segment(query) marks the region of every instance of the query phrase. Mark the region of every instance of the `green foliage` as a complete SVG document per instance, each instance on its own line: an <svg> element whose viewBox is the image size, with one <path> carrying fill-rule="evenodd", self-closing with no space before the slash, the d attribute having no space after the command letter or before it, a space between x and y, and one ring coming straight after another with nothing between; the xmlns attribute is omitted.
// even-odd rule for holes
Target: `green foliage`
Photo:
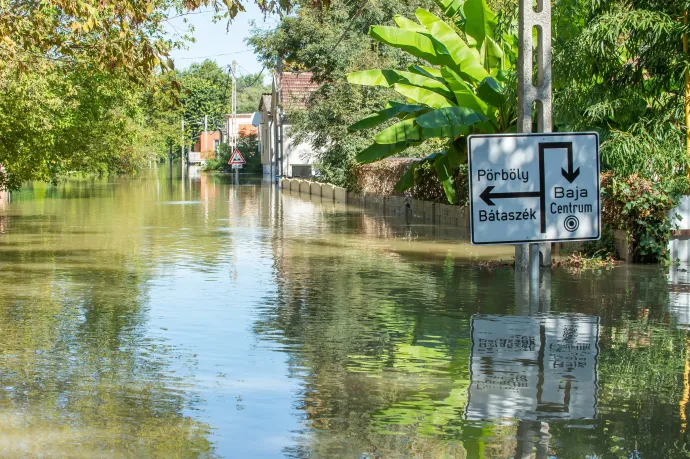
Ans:
<svg viewBox="0 0 690 459"><path fill-rule="evenodd" d="M244 8L236 1L196 0L189 1L161 0L103 2L95 0L49 0L38 2L0 0L0 166L0 188L17 188L26 180L55 181L69 174L133 173L150 161L167 154L171 147L177 154L181 142L179 98L181 86L168 53L192 37L184 33L177 42L170 39L165 27L166 18L171 14L185 14L189 9L213 5L217 15L231 18ZM251 84L255 76L244 76L239 79L240 108L254 106L262 89ZM205 102L212 98L192 70L184 94L184 100L193 99L191 92L201 93L196 100ZM290 9L291 2L257 1L260 7L267 11ZM197 110L206 109L209 105L189 103L188 116L198 117ZM190 130L184 140L185 145L192 139Z"/></svg>
<svg viewBox="0 0 690 459"><path fill-rule="evenodd" d="M226 121L226 114L231 113L231 80L229 70L221 67L214 61L207 60L199 64L193 64L187 69L179 73L179 78L182 88L181 103L184 108L186 135L190 138L197 138L203 130L204 115L208 117L208 130L224 129ZM257 110L262 93L270 91L270 87L264 85L260 75L254 74L237 76L237 107L238 113L251 113Z"/></svg>
<svg viewBox="0 0 690 459"><path fill-rule="evenodd" d="M560 1L554 9L554 105L555 121L559 130L598 130L602 137L601 153L604 166L622 175L638 174L642 177L655 180L684 175L688 164L684 149L684 71L688 64L682 48L683 36L689 29L682 21L683 12L690 7L687 1L672 2L652 0L604 0L595 2Z"/></svg>
<svg viewBox="0 0 690 459"><path fill-rule="evenodd" d="M603 219L613 229L625 230L633 244L633 255L637 261L653 263L669 261L668 245L674 225L668 216L671 211L678 203L678 196L667 182L653 182L634 175L623 177L612 174L606 174L602 181L602 191L604 196Z"/></svg>
<svg viewBox="0 0 690 459"><path fill-rule="evenodd" d="M144 94L141 86L119 72L100 72L89 68L58 66L47 72L36 72L24 75L0 72L0 86L2 93L0 100L0 162L6 170L0 181L0 187L18 188L25 180L53 181L73 172L92 173L131 173L153 158L150 153L149 131L145 126L145 115L139 106Z"/></svg>
<svg viewBox="0 0 690 459"><path fill-rule="evenodd" d="M433 68L411 65L406 72L391 70L374 70L350 73L347 78L350 83L374 86L388 86L408 101L408 108L399 111L392 101L383 109L352 125L351 130L376 127L381 122L397 117L399 122L380 131L374 138L374 143L359 153L355 159L361 163L380 160L399 153L428 139L443 139L445 146L441 152L435 153L412 165L395 188L399 191L409 189L415 182L415 170L427 163L432 163L450 204L457 202L453 176L458 167L466 161L466 136L473 133L492 133L510 131L515 124L516 108L514 98L509 97L514 80L503 70L514 65L516 58L516 39L514 34L497 31L498 19L483 0L467 0L463 2L438 1L439 6L454 23L450 24L428 11L420 8L416 12L417 23L405 18L396 17L397 27L373 26L369 32L372 37L386 45L400 49L439 68Z"/></svg>
<svg viewBox="0 0 690 459"><path fill-rule="evenodd" d="M363 87L350 85L345 79L346 73L373 68L404 68L417 62L410 55L394 48L379 46L367 33L371 25L391 23L396 15L412 15L417 7L433 8L432 0L381 0L370 4L358 14L360 3L333 2L328 10L320 11L305 7L293 15L283 17L279 25L273 30L254 29L248 43L267 66L273 67L279 56L283 57L285 70L310 70L321 86L312 96L306 109L287 114L297 141L310 144L316 156L316 168L322 180L345 187L350 180L349 174L356 154L370 144L370 133L366 131L364 124L378 120L369 120L359 127L357 131L349 133L347 127L369 114L386 108L387 101L404 102L387 84L377 87ZM425 142L406 149L407 156L424 157L435 142ZM386 127L392 122L380 119L381 127Z"/></svg>
<svg viewBox="0 0 690 459"><path fill-rule="evenodd" d="M246 137L240 137L238 141L237 147L246 162L241 171L243 173L262 173L262 167L260 154L258 151L258 140L256 135L251 135ZM233 170L228 163L232 154L229 144L221 143L214 159L207 162L204 170L229 171Z"/></svg>

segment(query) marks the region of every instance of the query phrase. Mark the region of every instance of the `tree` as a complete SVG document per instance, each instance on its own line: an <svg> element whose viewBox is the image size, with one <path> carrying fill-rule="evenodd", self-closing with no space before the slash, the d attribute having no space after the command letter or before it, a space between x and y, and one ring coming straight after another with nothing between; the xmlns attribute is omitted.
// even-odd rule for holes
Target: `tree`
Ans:
<svg viewBox="0 0 690 459"><path fill-rule="evenodd" d="M690 97L685 88L689 59L683 48L684 37L689 29L683 19L690 4L686 0L674 2L659 0L606 0L592 3L571 1L561 3L554 10L554 104L556 125L563 130L598 130L602 136L601 152L604 165L622 175L638 174L654 180L661 178L681 178L685 173L688 163L686 145L687 122L683 113Z"/></svg>
<svg viewBox="0 0 690 459"><path fill-rule="evenodd" d="M498 30L496 17L483 0L468 0L462 3L446 0L439 0L439 4L447 18L453 20L456 28L423 8L416 11L417 23L399 15L394 19L398 27L376 26L371 28L370 35L384 44L403 50L430 65L412 64L405 71L389 69L358 72L348 74L348 81L357 84L390 87L406 98L408 103L389 102L385 108L350 126L350 130L370 129L396 118L401 121L380 131L374 138L374 143L357 155L357 161L364 163L376 161L402 152L412 146L434 138L448 139L443 152L432 154L413 165L398 183L397 189L401 191L412 187L415 182L415 171L428 161L433 164L449 202L456 203L453 175L455 169L466 161L466 136L476 132L493 133L515 130L516 100L514 96L514 66L517 55L517 41L515 35Z"/></svg>
<svg viewBox="0 0 690 459"><path fill-rule="evenodd" d="M274 30L254 29L248 43L268 68L274 68L279 56L283 61L285 71L310 71L321 86L312 96L306 109L287 114L297 140L312 145L316 156L316 166L321 179L340 185L346 185L356 153L365 147L370 137L364 132L348 133L347 126L375 110L382 109L387 100L398 96L388 88L353 86L346 82L346 73L373 67L404 66L411 63L411 55L393 48L381 47L366 33L372 24L389 23L396 14L412 14L417 7L434 8L433 0L383 0L365 4L357 2L333 2L327 10L315 10L306 6L293 15L283 17ZM409 155L422 156L427 148L421 146L408 150Z"/></svg>
<svg viewBox="0 0 690 459"><path fill-rule="evenodd" d="M207 60L200 64L192 64L187 70L180 72L179 77L182 89L181 94L181 103L184 109L185 125L189 134L193 137L197 137L204 127L203 123L205 115L208 119L208 126L209 130L219 129L225 126L225 114L229 112L229 99L231 88L229 74L212 60Z"/></svg>
<svg viewBox="0 0 690 459"><path fill-rule="evenodd" d="M215 61L207 60L200 64L193 64L187 69L178 73L178 77L182 88L180 98L185 124L185 136L189 139L196 139L204 128L204 116L208 118L208 130L225 129L226 115L231 112L231 94L232 86L230 70L220 67ZM269 87L263 84L260 74L247 74L238 76L236 80L237 88L237 105L238 113L249 113L257 111L262 93L269 91ZM171 139L178 147L179 127L177 133ZM177 125L181 121L178 116Z"/></svg>
<svg viewBox="0 0 690 459"><path fill-rule="evenodd" d="M143 2L131 0L48 0L39 2L24 0L0 0L0 166L0 188L17 188L24 180L54 180L73 172L119 173L136 171L140 166L178 141L175 131L182 116L174 106L178 101L180 83L169 75L174 66L168 56L171 49L181 46L188 36L173 41L166 37L164 23L170 14L184 14L191 9L212 6L219 17L234 18L243 8L237 0L147 0ZM291 1L257 0L263 11L285 11L291 8ZM164 112L154 113L150 106L167 107Z"/></svg>

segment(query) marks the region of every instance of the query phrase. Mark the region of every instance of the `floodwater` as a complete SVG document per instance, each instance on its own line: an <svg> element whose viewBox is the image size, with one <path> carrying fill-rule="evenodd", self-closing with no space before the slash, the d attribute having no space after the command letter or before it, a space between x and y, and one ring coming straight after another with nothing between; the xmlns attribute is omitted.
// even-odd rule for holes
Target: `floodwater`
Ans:
<svg viewBox="0 0 690 459"><path fill-rule="evenodd" d="M132 179L74 180L55 187L36 183L12 194L12 201L0 206L0 457L465 458L487 457L638 458L687 457L690 375L690 275L680 269L634 266L599 272L574 273L559 269L545 276L537 305L512 270L478 267L478 260L511 257L510 248L473 249L457 228L429 227L279 190L256 179L202 174L162 168Z"/></svg>

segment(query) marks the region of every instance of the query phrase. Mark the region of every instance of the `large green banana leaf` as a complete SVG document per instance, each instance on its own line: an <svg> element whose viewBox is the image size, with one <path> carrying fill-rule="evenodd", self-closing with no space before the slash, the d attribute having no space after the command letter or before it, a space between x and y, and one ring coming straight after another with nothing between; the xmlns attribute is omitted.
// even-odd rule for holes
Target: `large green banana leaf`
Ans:
<svg viewBox="0 0 690 459"><path fill-rule="evenodd" d="M394 16L394 21L398 26L398 27L416 32L419 32L424 34L428 33L425 27L405 17L400 15Z"/></svg>
<svg viewBox="0 0 690 459"><path fill-rule="evenodd" d="M425 129L436 129L441 128L451 130L457 127L467 127L480 122L486 121L486 117L479 113L471 109L464 107L448 107L431 111L416 117L415 122ZM447 137L454 137L459 134L454 135L447 135ZM462 133L467 133L464 129Z"/></svg>
<svg viewBox="0 0 690 459"><path fill-rule="evenodd" d="M347 75L348 82L361 85L391 87L397 83L401 83L428 89L449 99L453 100L453 94L444 83L435 78L407 71L391 70L371 70L354 72Z"/></svg>
<svg viewBox="0 0 690 459"><path fill-rule="evenodd" d="M475 82L480 82L489 75L481 63L476 52L473 52L470 48L455 31L452 27L433 14L420 8L415 12L418 19L427 29L431 35L445 47L453 62L453 70L460 74L468 77Z"/></svg>
<svg viewBox="0 0 690 459"><path fill-rule="evenodd" d="M403 151L412 146L418 145L422 142L405 141L394 144L381 144L375 143L358 153L355 158L358 163L371 163L388 157Z"/></svg>
<svg viewBox="0 0 690 459"><path fill-rule="evenodd" d="M461 19L464 18L463 7L465 0L437 0L436 2L442 10L445 16L451 19L455 19L456 17L460 16Z"/></svg>
<svg viewBox="0 0 690 459"><path fill-rule="evenodd" d="M443 79L441 72L441 70L430 67L420 65L416 64L413 64L408 67L408 71L421 75L436 79L440 81Z"/></svg>
<svg viewBox="0 0 690 459"><path fill-rule="evenodd" d="M456 193L452 178L453 170L456 165L452 159L451 155L447 152L445 152L435 159L434 166L436 172L439 180L443 186L446 197L451 204L456 204Z"/></svg>
<svg viewBox="0 0 690 459"><path fill-rule="evenodd" d="M454 94L458 106L462 107L466 107L471 109L486 116L489 116L489 108L486 102L479 98L475 93L473 88L467 83L456 73L452 70L448 68L443 68L441 72Z"/></svg>
<svg viewBox="0 0 690 459"><path fill-rule="evenodd" d="M364 129L369 129L377 126L395 117L405 114L411 114L428 111L428 107L418 105L402 104L397 104L370 115L364 118L348 127L348 131L356 131Z"/></svg>
<svg viewBox="0 0 690 459"><path fill-rule="evenodd" d="M465 0L463 7L463 12L466 20L464 30L468 38L469 45L479 49L484 45L486 38L494 39L494 32L497 26L495 14L490 10L486 4L485 0Z"/></svg>
<svg viewBox="0 0 690 459"><path fill-rule="evenodd" d="M399 93L417 103L417 104L426 105L432 108L441 108L454 106L453 102L447 98L429 89L419 87L405 84L398 83L393 85L393 88Z"/></svg>
<svg viewBox="0 0 690 459"><path fill-rule="evenodd" d="M485 102L495 107L501 107L505 102L505 97L502 86L492 77L486 77L477 88L477 95Z"/></svg>
<svg viewBox="0 0 690 459"><path fill-rule="evenodd" d="M377 134L374 139L377 144L397 144L404 141L416 141L421 140L421 130L417 124L416 124L414 119L408 119L388 127Z"/></svg>
<svg viewBox="0 0 690 459"><path fill-rule="evenodd" d="M369 33L373 38L390 46L404 50L414 56L425 60L434 65L443 65L447 63L448 57L439 51L433 39L425 34L409 30L396 27L382 26L371 26Z"/></svg>
<svg viewBox="0 0 690 459"><path fill-rule="evenodd" d="M452 138L469 134L471 125L487 120L484 116L470 109L462 107L447 107L425 113L414 118L405 120L389 127L378 133L375 137L376 144L396 144L406 140L414 141L435 138Z"/></svg>

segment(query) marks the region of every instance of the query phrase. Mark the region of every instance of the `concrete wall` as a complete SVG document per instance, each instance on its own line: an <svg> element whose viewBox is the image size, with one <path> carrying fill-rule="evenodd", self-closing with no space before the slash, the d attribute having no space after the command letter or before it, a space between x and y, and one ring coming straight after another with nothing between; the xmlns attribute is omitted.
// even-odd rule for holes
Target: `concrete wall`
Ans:
<svg viewBox="0 0 690 459"><path fill-rule="evenodd" d="M315 182L311 182L310 185L310 194L313 196L322 196L322 185L319 183Z"/></svg>
<svg viewBox="0 0 690 459"><path fill-rule="evenodd" d="M683 196L678 206L669 213L669 218L678 225L678 229L674 232L674 236L670 239L669 244L670 257L672 261L679 261L684 264L690 264L690 196Z"/></svg>
<svg viewBox="0 0 690 459"><path fill-rule="evenodd" d="M629 263L633 263L633 247L629 240L625 231L621 230L614 230L614 245L616 252L617 256L622 260Z"/></svg>
<svg viewBox="0 0 690 459"><path fill-rule="evenodd" d="M345 204L373 210L388 216L400 216L432 225L458 227L469 231L469 207L457 206L413 199L409 197L399 196L363 195L350 192L346 189L328 184L324 184L296 179L288 179L284 178L281 182L281 187L286 190L315 198L331 200L335 203Z"/></svg>

